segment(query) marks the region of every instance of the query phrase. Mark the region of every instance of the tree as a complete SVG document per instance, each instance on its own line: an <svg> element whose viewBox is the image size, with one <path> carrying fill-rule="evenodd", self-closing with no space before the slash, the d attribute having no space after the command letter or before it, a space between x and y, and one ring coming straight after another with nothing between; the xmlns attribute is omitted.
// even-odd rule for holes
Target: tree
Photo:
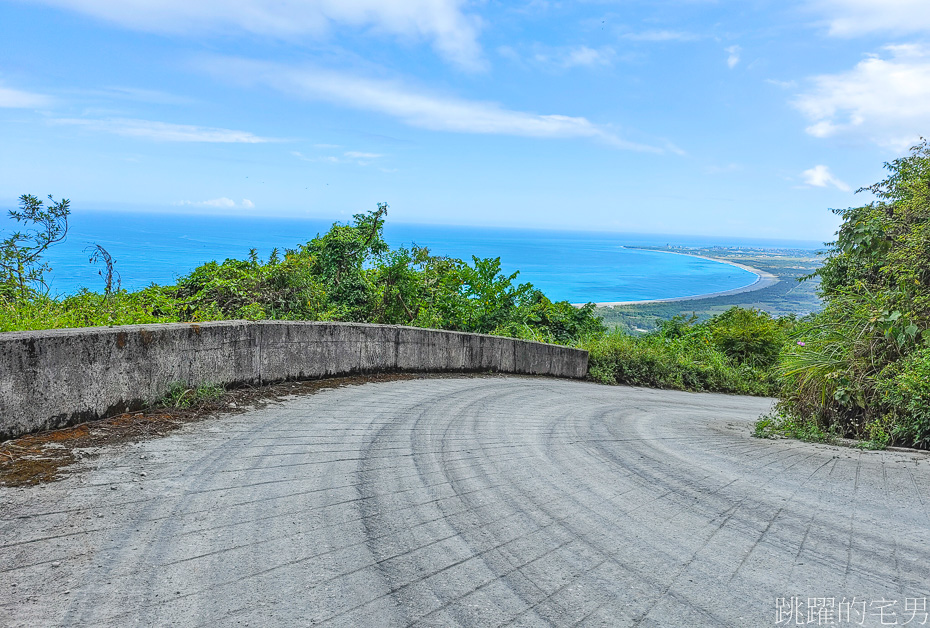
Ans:
<svg viewBox="0 0 930 628"><path fill-rule="evenodd" d="M45 286L43 275L51 269L49 265L41 260L42 256L50 246L64 240L68 232L69 199L64 199L56 203L52 196L48 195L49 205L45 207L43 201L32 195L24 194L19 199L19 210L9 210L9 216L18 222L27 225L26 230L14 232L0 243L0 267L4 275L0 284L0 293L8 297L26 299L36 290L36 286Z"/></svg>
<svg viewBox="0 0 930 628"><path fill-rule="evenodd" d="M308 255L312 261L313 272L323 283L331 309L330 316L336 320L365 321L370 317L377 298L369 269L377 264L390 249L383 237L384 218L388 208L387 203L379 203L377 210L354 215L352 224L334 224L328 232L315 238L302 247L302 254Z"/></svg>

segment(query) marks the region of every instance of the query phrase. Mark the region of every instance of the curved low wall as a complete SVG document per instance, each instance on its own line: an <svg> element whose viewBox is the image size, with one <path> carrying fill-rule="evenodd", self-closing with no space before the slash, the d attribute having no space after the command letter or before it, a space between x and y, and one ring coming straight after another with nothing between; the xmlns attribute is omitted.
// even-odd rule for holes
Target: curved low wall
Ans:
<svg viewBox="0 0 930 628"><path fill-rule="evenodd" d="M370 372L407 371L489 371L580 378L586 376L588 355L584 350L492 336L407 327L344 323L223 321L199 324L184 323L0 333L0 439L89 420L140 407L163 396L170 384L179 382L191 386L209 383L224 385L253 384Z"/></svg>

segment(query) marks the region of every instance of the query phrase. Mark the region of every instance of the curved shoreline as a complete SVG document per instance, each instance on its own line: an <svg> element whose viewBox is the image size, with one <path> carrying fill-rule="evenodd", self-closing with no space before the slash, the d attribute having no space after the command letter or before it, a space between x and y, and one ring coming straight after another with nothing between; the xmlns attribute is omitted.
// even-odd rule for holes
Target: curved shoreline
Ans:
<svg viewBox="0 0 930 628"><path fill-rule="evenodd" d="M731 265L747 271L756 275L756 280L748 285L728 290L689 296L627 301L603 302L593 303L599 307L608 307L630 305L636 305L698 300L716 297L740 294L765 288L777 283L780 279L773 274L738 262L687 253L649 249L637 249L637 247L622 247L624 248L671 254L684 255ZM580 306L585 304L572 304Z"/></svg>

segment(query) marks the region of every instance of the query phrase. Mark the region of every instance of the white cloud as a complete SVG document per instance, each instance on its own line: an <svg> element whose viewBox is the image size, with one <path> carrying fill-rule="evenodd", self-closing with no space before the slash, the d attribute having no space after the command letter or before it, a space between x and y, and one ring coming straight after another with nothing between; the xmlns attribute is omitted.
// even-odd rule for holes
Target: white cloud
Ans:
<svg viewBox="0 0 930 628"><path fill-rule="evenodd" d="M19 90L0 86L0 108L37 108L46 106L50 104L51 99L44 95Z"/></svg>
<svg viewBox="0 0 930 628"><path fill-rule="evenodd" d="M774 79L765 79L765 82L780 88L785 89L794 89L798 87L797 81L792 80L786 81Z"/></svg>
<svg viewBox="0 0 930 628"><path fill-rule="evenodd" d="M157 90L152 90L140 88L113 86L97 92L102 95L153 104L178 105L186 105L198 102L194 99Z"/></svg>
<svg viewBox="0 0 930 628"><path fill-rule="evenodd" d="M832 186L844 192L852 191L849 185L833 175L829 168L825 165L817 165L812 168L804 171L802 174L804 181L807 185L818 187L825 187Z"/></svg>
<svg viewBox="0 0 930 628"><path fill-rule="evenodd" d="M367 166L374 160L379 159L385 155L376 153L357 151L346 151L340 156L326 155L318 157L309 157L298 151L291 151L292 155L303 161L314 162L341 163L355 163L362 166ZM315 146L318 148L339 148L335 145L321 144Z"/></svg>
<svg viewBox="0 0 930 628"><path fill-rule="evenodd" d="M502 46L497 49L498 54L507 60L523 65L527 62L544 66L565 69L576 67L586 67L611 66L618 57L614 48L607 46L592 48L586 45L554 47L546 46L537 43L524 48L530 48L522 53L509 46Z"/></svg>
<svg viewBox="0 0 930 628"><path fill-rule="evenodd" d="M679 31L659 30L648 30L636 33L625 33L621 35L622 38L633 41L654 42L683 41L694 41L700 38L696 34Z"/></svg>
<svg viewBox="0 0 930 628"><path fill-rule="evenodd" d="M913 45L900 45L884 47L888 58L871 55L847 72L811 77L809 90L795 97L793 104L811 122L806 130L808 134L823 138L842 135L853 135L897 151L905 150L930 128L930 48Z"/></svg>
<svg viewBox="0 0 930 628"><path fill-rule="evenodd" d="M228 143L261 143L279 141L271 138L260 137L248 132L228 129L176 124L154 121L119 118L99 119L65 118L52 120L53 123L79 126L95 131L112 133L121 136L160 141L179 142Z"/></svg>
<svg viewBox="0 0 930 628"><path fill-rule="evenodd" d="M137 30L162 33L199 34L213 32L241 31L290 40L299 40L308 36L316 38L325 37L334 24L365 28L406 38L426 38L443 57L465 68L474 69L481 66L481 51L477 42L480 20L463 12L464 0L219 0L31 0L36 2L81 12Z"/></svg>
<svg viewBox="0 0 930 628"><path fill-rule="evenodd" d="M396 81L363 78L305 66L299 67L229 58L215 58L203 64L207 70L247 84L262 84L306 99L329 102L341 106L384 114L395 118L410 126L436 131L546 138L588 138L598 140L617 148L655 152L663 152L657 148L624 140L609 128L593 123L585 118L555 114L538 114L507 109L494 102L466 100L409 87Z"/></svg>
<svg viewBox="0 0 930 628"><path fill-rule="evenodd" d="M851 37L876 32L884 32L902 34L930 32L930 11L926 0L811 0L810 4L814 10L825 16L830 34L843 37Z"/></svg>
<svg viewBox="0 0 930 628"><path fill-rule="evenodd" d="M537 52L532 56L533 60L539 63L556 66L562 68L580 67L607 66L611 65L615 56L614 50L609 47L595 49L582 45L581 46L547 49L539 47ZM503 56L508 56L506 52L501 51Z"/></svg>
<svg viewBox="0 0 930 628"><path fill-rule="evenodd" d="M732 173L741 171L744 167L742 165L735 163L731 163L723 165L710 165L705 168L706 173L715 175Z"/></svg>
<svg viewBox="0 0 930 628"><path fill-rule="evenodd" d="M569 49L559 62L562 67L610 65L614 56L613 48L605 47L596 50L583 45Z"/></svg>
<svg viewBox="0 0 930 628"><path fill-rule="evenodd" d="M175 206L185 206L204 207L224 209L251 209L255 207L254 203L248 199L242 199L241 203L238 203L232 199L225 197L203 201L196 201L184 200L174 203Z"/></svg>
<svg viewBox="0 0 930 628"><path fill-rule="evenodd" d="M502 45L497 48L497 51L500 56L507 59L511 61L518 62L523 61L520 55L513 47L506 45Z"/></svg>
<svg viewBox="0 0 930 628"><path fill-rule="evenodd" d="M741 46L736 45L726 48L724 51L728 53L727 64L728 68L733 69L740 61Z"/></svg>

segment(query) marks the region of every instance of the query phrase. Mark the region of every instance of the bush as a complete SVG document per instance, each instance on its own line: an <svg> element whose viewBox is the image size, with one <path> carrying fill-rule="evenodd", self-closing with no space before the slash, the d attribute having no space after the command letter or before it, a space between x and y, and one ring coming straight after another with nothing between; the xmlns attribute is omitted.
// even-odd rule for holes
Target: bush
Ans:
<svg viewBox="0 0 930 628"><path fill-rule="evenodd" d="M269 319L317 319L322 316L324 288L321 281L312 273L312 259L304 253L289 251L280 260L276 251L272 252L267 262L261 263L254 249L247 260L226 259L222 264L210 262L199 267L180 280L174 290L174 296L184 315L191 319L240 318L252 320Z"/></svg>
<svg viewBox="0 0 930 628"><path fill-rule="evenodd" d="M678 317L661 323L657 332L644 336L633 337L618 329L600 336L591 337L581 345L589 351L590 376L597 381L610 384L622 384L684 390L721 392L757 395L771 395L778 391L773 369L763 366L765 361L754 354L730 356L714 342L715 330L719 337L743 337L737 330L739 320L756 321L756 315L746 317L731 311L725 320L729 328L714 320L695 325L694 320ZM720 331L727 328L732 332L727 336Z"/></svg>
<svg viewBox="0 0 930 628"><path fill-rule="evenodd" d="M767 368L775 364L787 337L787 333L794 326L794 319L790 317L774 318L768 313L752 309L734 307L721 314L710 319L706 324L714 344L730 358L741 364Z"/></svg>
<svg viewBox="0 0 930 628"><path fill-rule="evenodd" d="M930 347L924 347L888 369L877 383L877 389L881 396L880 402L886 409L882 431L887 434L888 441L907 446L930 449Z"/></svg>
<svg viewBox="0 0 930 628"><path fill-rule="evenodd" d="M816 273L821 279L821 295L825 302L824 310L804 323L794 346L783 353L779 371L783 385L783 407L789 413L828 427L846 436L865 439L877 446L894 443L930 448L927 399L928 341L930 334L930 196L930 145L924 140L906 156L885 165L890 176L867 189L879 199L865 206L835 211L842 219L836 242L832 243L823 267Z"/></svg>

